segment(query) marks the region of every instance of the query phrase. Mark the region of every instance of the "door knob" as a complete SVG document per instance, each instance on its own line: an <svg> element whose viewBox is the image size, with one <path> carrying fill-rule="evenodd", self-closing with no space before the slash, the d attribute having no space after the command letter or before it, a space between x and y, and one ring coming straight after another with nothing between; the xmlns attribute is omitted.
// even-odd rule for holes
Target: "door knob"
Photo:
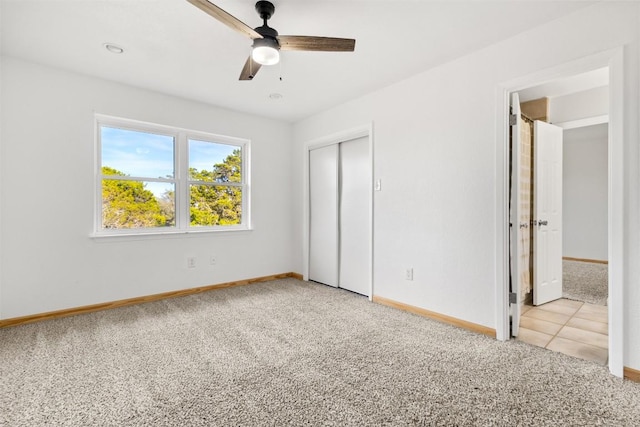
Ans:
<svg viewBox="0 0 640 427"><path fill-rule="evenodd" d="M543 226L544 224L544 226L548 225L548 220L538 220L538 226Z"/></svg>

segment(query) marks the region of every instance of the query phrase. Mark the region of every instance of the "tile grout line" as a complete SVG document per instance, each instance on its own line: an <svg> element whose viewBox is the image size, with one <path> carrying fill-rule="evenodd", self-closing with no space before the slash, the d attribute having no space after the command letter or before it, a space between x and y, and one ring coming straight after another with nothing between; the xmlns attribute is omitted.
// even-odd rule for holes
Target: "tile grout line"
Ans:
<svg viewBox="0 0 640 427"><path fill-rule="evenodd" d="M605 366L608 362L608 345L606 348L586 342L559 336L563 329L567 328L569 323L575 318L581 320L599 323L607 324L607 322L600 322L589 317L589 314L585 314L586 317L576 317L578 313L584 308L587 303L581 301L580 303L571 315L567 315L568 317L565 322L559 323L545 319L533 317L532 319L555 324L560 327L555 334L550 334L537 329L523 328L523 329L550 337L547 343L542 348L546 349L550 351L568 354L561 350L553 350L549 348L552 342L557 338L561 338L575 344L589 348L607 351L607 356L604 362ZM588 329L584 329L578 326L572 326L572 328L584 332L597 334L608 338L608 334L602 334L599 332ZM549 310L539 309L543 312L546 312L552 314L562 314L562 313ZM587 360L591 360L598 363L602 363L600 361L589 357L583 357ZM530 310L538 307L531 306ZM520 315L525 316L526 312ZM573 334L568 335L573 336Z"/></svg>
<svg viewBox="0 0 640 427"><path fill-rule="evenodd" d="M580 304L569 318L563 323L556 323L556 324L561 326L556 333L552 335L545 332L534 329L526 328L523 327L523 329L547 335L551 337L547 343L543 348L548 349L548 347L555 338L558 338L558 334L566 327L568 327L568 323L574 318L576 318L576 314L583 308L586 303L581 301ZM608 347L606 348L580 341L575 340L570 338L559 337L578 344L585 345L605 350L608 350ZM608 334L602 334L598 332L587 329L583 329L578 327L573 328L586 332L594 333L608 337ZM596 320L590 319L586 319L581 317L577 317L578 319L602 323L606 324L606 322L600 322ZM554 311L541 309L550 313L563 314ZM542 319L537 320L545 321L549 323L555 323L553 321ZM536 306L531 308L537 308Z"/></svg>
<svg viewBox="0 0 640 427"><path fill-rule="evenodd" d="M545 345L544 349L549 349L547 348L551 343L568 323L582 307L585 303L583 301L578 308L575 311L566 321L558 330L555 335L553 335L549 342Z"/></svg>

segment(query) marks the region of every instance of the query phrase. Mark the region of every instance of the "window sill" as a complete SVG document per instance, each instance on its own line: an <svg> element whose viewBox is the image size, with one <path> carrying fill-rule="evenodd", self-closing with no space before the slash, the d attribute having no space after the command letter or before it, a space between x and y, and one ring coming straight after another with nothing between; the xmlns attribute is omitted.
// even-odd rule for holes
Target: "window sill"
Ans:
<svg viewBox="0 0 640 427"><path fill-rule="evenodd" d="M254 229L242 227L244 228L207 229L199 230L183 230L161 231L128 232L104 233L93 233L88 236L92 239L99 240L109 240L113 239L134 240L154 239L167 238L180 238L188 236L205 236L214 234L227 233L250 232Z"/></svg>

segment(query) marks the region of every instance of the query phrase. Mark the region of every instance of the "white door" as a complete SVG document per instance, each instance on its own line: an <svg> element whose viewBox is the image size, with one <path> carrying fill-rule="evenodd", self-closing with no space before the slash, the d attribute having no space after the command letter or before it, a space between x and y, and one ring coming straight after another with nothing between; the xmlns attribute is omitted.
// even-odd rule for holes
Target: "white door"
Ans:
<svg viewBox="0 0 640 427"><path fill-rule="evenodd" d="M520 178L519 169L521 150L521 131L520 114L521 116L519 97L518 93L513 93L511 101L511 117L515 117L511 126L511 184L510 209L510 269L511 273L510 292L513 297L510 301L511 331L512 336L517 336L519 331L520 315L521 287L520 278L522 277L521 252L519 242L521 241L523 229L520 226L520 216L519 209L521 205L520 194Z"/></svg>
<svg viewBox="0 0 640 427"><path fill-rule="evenodd" d="M562 297L562 173L563 133L562 128L535 120L534 125L534 261L534 271L533 304L540 305L558 299Z"/></svg>
<svg viewBox="0 0 640 427"><path fill-rule="evenodd" d="M338 208L339 146L334 144L309 151L309 197L310 201L309 236L309 279L335 287L338 287L338 264L339 260L338 227Z"/></svg>
<svg viewBox="0 0 640 427"><path fill-rule="evenodd" d="M369 210L370 185L371 181L370 175L369 148L368 137L363 137L340 144L340 197L339 214L340 240L339 287L368 296L370 292L370 234L371 230Z"/></svg>

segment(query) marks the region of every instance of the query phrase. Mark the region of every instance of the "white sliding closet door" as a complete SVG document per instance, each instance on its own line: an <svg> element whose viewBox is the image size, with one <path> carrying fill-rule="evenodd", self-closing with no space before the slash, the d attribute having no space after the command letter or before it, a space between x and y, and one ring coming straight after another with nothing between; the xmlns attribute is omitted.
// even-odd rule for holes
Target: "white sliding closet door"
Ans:
<svg viewBox="0 0 640 427"><path fill-rule="evenodd" d="M369 148L368 137L357 138L340 144L340 184L339 227L340 235L339 287L364 295L369 295L370 255L369 245L371 228L369 210L370 175Z"/></svg>
<svg viewBox="0 0 640 427"><path fill-rule="evenodd" d="M309 150L309 279L318 282L345 289L368 296L371 292L371 226L370 203L371 169L368 136Z"/></svg>
<svg viewBox="0 0 640 427"><path fill-rule="evenodd" d="M339 281L338 277L339 247L338 208L339 146L335 144L312 150L309 153L310 218L309 229L309 279L332 286L337 288Z"/></svg>

